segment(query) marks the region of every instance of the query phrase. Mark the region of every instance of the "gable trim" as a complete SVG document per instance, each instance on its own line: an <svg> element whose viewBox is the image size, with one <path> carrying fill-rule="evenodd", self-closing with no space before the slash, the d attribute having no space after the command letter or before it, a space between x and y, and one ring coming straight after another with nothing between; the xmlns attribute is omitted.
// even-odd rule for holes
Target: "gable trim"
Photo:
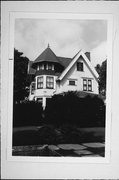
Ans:
<svg viewBox="0 0 119 180"><path fill-rule="evenodd" d="M98 76L99 76L97 72L96 71L87 57L83 52L84 51L80 50L70 63L68 66L59 77L58 80L62 80L64 77L72 67L78 59L81 55L82 56L88 66L89 69L90 67L91 72L95 77L95 78L98 82Z"/></svg>

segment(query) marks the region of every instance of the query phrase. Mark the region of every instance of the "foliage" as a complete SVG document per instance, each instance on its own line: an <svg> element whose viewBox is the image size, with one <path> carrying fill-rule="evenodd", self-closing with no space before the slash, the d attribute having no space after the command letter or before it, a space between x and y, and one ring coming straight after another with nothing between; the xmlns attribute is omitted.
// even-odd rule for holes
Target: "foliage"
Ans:
<svg viewBox="0 0 119 180"><path fill-rule="evenodd" d="M42 144L55 144L53 145L60 143L61 143L61 136L56 132L58 131L54 128L55 127L50 125L46 125L42 127L39 129L39 143Z"/></svg>
<svg viewBox="0 0 119 180"><path fill-rule="evenodd" d="M28 58L23 56L23 53L18 51L19 50L14 49L14 102L18 102L17 103L21 101L22 99L23 101L26 96L27 98L28 93L26 87L28 86L27 81L27 73L28 63L29 59Z"/></svg>
<svg viewBox="0 0 119 180"><path fill-rule="evenodd" d="M41 125L42 123L42 117L43 111L41 103L36 102L32 102L28 101L29 102L24 102L16 104L14 102L13 111L13 127L29 126Z"/></svg>
<svg viewBox="0 0 119 180"><path fill-rule="evenodd" d="M105 135L104 131L101 131L105 128L100 128L100 130L95 129L97 128L80 128L74 125L68 124L64 124L58 127L57 129L55 126L51 125L45 125L35 129L29 130L18 130L13 133L13 146L32 145L40 145L45 144L49 145L68 144L75 144L91 142L104 142L105 140ZM97 134L97 130L98 132L98 136L95 134Z"/></svg>
<svg viewBox="0 0 119 180"><path fill-rule="evenodd" d="M99 63L96 67L96 69L99 75L99 91L101 95L105 96L106 94L106 74L107 64L107 60L105 60L100 66Z"/></svg>
<svg viewBox="0 0 119 180"><path fill-rule="evenodd" d="M60 143L80 143L81 141L81 135L80 131L75 125L71 124L64 124L59 127L60 134L61 132L62 142Z"/></svg>
<svg viewBox="0 0 119 180"><path fill-rule="evenodd" d="M52 124L54 124L58 126L67 123L77 125L78 125L81 127L88 127L105 126L105 106L103 100L101 99L97 96L96 95L92 97L90 95L86 95L88 96L82 98L78 96L79 95L75 92L69 92L62 95L57 95L53 96L53 98L48 101L47 104L45 111L45 122Z"/></svg>

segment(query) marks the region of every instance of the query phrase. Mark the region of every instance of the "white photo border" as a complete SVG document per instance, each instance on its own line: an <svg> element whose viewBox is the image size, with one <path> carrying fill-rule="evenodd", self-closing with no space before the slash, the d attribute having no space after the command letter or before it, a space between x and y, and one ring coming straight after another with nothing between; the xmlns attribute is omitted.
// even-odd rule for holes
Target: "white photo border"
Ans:
<svg viewBox="0 0 119 180"><path fill-rule="evenodd" d="M9 42L8 73L8 78L9 76L8 83L8 107L7 118L8 116L7 123L8 127L7 128L7 158L8 161L29 162L46 162L71 163L109 163L110 161L111 145L110 147L111 135L111 113L112 115L111 109L111 105L112 89L109 87L112 87L112 50L113 30L113 18L112 14L88 14L68 13L46 13L26 12L10 12L9 15ZM107 73L106 100L106 119L105 148L105 157L40 157L16 156L12 156L12 135L13 129L12 125L13 120L12 115L13 117L13 85L14 55L14 40L15 20L18 18L23 18L42 19L67 19L88 20L106 20L107 22L107 60L108 58L107 65Z"/></svg>

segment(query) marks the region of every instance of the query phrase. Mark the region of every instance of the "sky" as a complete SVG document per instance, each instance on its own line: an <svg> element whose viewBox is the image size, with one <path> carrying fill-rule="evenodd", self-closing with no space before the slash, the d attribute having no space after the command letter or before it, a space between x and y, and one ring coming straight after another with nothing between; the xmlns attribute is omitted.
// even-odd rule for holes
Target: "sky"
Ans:
<svg viewBox="0 0 119 180"><path fill-rule="evenodd" d="M47 47L49 42L50 47L52 50L57 56L68 57L72 58L81 48L83 52L90 52L91 54L91 61L94 67L98 64L100 64L106 59L107 35L107 22L104 20L87 20L55 19L16 19L15 24L15 47L18 51L23 52L25 56L29 58L29 60L34 61Z"/></svg>

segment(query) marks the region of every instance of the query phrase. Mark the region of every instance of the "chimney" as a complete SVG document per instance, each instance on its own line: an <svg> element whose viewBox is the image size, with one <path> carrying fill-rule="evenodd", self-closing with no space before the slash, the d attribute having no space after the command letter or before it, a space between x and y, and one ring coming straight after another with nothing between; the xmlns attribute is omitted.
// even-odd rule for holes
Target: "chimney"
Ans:
<svg viewBox="0 0 119 180"><path fill-rule="evenodd" d="M85 54L89 60L90 61L91 61L90 56L90 52L85 52Z"/></svg>

